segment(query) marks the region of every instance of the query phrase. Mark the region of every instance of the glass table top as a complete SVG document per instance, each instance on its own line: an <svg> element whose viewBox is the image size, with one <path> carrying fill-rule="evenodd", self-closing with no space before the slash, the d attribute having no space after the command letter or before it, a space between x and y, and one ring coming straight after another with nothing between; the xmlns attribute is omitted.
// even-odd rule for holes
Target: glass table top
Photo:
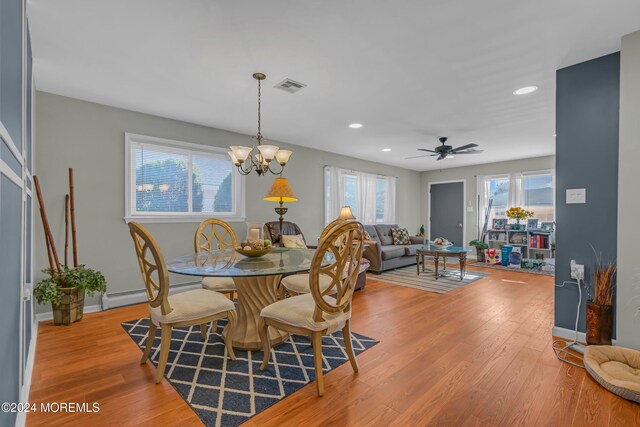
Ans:
<svg viewBox="0 0 640 427"><path fill-rule="evenodd" d="M412 248L416 249L416 251L430 252L435 253L445 254L449 253L454 254L458 254L468 252L472 249L460 246L446 246L436 245L432 243L428 243L423 245L421 244L415 245L411 245Z"/></svg>
<svg viewBox="0 0 640 427"><path fill-rule="evenodd" d="M224 251L201 252L197 254L191 254L175 258L169 261L167 267L170 272L185 275L209 277L241 277L279 275L286 275L308 271L315 253L315 249L300 249L275 247L269 254L256 258L246 257L230 248ZM333 261L332 253L326 253L322 266L330 265Z"/></svg>

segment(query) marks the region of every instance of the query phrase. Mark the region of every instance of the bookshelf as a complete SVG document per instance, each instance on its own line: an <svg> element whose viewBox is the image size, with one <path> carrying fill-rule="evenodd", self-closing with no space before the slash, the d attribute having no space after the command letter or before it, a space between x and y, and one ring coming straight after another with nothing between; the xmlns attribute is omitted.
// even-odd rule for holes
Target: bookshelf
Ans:
<svg viewBox="0 0 640 427"><path fill-rule="evenodd" d="M503 245L510 245L516 247L520 247L524 258L550 258L552 255L553 231L535 230L488 230L487 235L487 243L490 248L501 249Z"/></svg>

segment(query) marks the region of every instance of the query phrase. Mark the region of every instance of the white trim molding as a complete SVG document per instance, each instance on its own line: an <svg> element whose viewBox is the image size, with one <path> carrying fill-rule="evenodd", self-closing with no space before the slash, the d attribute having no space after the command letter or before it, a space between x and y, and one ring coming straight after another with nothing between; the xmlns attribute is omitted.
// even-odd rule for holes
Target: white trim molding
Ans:
<svg viewBox="0 0 640 427"><path fill-rule="evenodd" d="M576 338L576 334L574 330L564 328L556 326L554 326L552 330L552 336L572 341ZM579 331L577 337L578 342L582 343L586 343L586 334ZM614 338L612 341L612 345L616 345L616 341Z"/></svg>

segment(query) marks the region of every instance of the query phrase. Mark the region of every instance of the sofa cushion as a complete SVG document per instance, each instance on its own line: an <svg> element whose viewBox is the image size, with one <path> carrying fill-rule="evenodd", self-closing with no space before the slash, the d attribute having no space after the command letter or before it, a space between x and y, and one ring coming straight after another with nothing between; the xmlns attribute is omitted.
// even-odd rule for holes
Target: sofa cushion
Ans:
<svg viewBox="0 0 640 427"><path fill-rule="evenodd" d="M376 224L375 227L377 234L382 245L393 245L393 240L391 232L392 229L399 228L398 225L392 224L394 225L386 224Z"/></svg>
<svg viewBox="0 0 640 427"><path fill-rule="evenodd" d="M404 256L405 254L405 246L400 246L389 245L381 247L381 255L383 260L388 260Z"/></svg>
<svg viewBox="0 0 640 427"><path fill-rule="evenodd" d="M394 245L406 245L411 243L409 237L409 233L407 229L405 228L399 228L395 229L392 229L391 231Z"/></svg>
<svg viewBox="0 0 640 427"><path fill-rule="evenodd" d="M375 226L371 225L365 225L364 227L366 232L369 236L368 240L380 241Z"/></svg>
<svg viewBox="0 0 640 427"><path fill-rule="evenodd" d="M405 255L408 256L415 256L416 254L416 249L412 247L408 246L406 246L404 247Z"/></svg>

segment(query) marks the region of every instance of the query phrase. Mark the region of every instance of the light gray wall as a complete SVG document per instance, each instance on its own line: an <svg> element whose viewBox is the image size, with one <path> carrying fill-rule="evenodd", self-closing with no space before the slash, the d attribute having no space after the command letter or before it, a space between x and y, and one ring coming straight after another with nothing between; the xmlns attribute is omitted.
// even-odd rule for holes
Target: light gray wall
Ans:
<svg viewBox="0 0 640 427"><path fill-rule="evenodd" d="M615 261L616 253L618 183L618 150L620 75L620 53L615 53L561 69L557 71L556 84L556 244L556 285L570 279L570 261L574 259L585 266L585 283L592 287L593 269L596 259L592 244L605 260ZM555 288L555 326L573 330L575 326L575 321L578 293L576 285ZM566 204L566 189L586 188L586 204ZM586 295L582 302L579 330L584 332Z"/></svg>
<svg viewBox="0 0 640 427"><path fill-rule="evenodd" d="M67 168L73 166L76 180L76 206L79 261L102 271L107 278L109 294L142 289L142 283L134 255L132 242L124 220L124 133L128 132L221 147L232 145L251 145L249 136L92 103L38 91L36 101L36 130L38 141L36 156L36 173L40 178L49 219L60 254L64 238L64 195L68 191ZM420 222L420 173L412 171L298 146L280 143L294 152L285 174L299 198L299 202L287 204L289 210L285 219L298 223L309 241L315 239L322 231L324 218L323 165L330 165L398 177L396 209L398 223L412 230L416 230ZM174 223L170 224L146 224L162 246L167 258L187 253L192 250L192 240L197 223ZM246 178L246 212L248 220L267 221L278 219L273 209L278 205L262 200L274 177L262 177L252 174ZM36 224L36 268L43 269L47 262L41 223ZM188 282L194 280L172 275L172 283ZM235 226L240 238L245 236L244 222ZM39 305L40 312L49 309ZM88 300L87 304L98 303Z"/></svg>
<svg viewBox="0 0 640 427"><path fill-rule="evenodd" d="M511 173L515 172L553 169L555 165L554 155L542 157L491 163L432 171L422 172L421 210L421 218L428 233L428 206L429 200L428 193L429 183L433 183L445 181L464 180L466 187L466 207L470 203L473 208L473 212L466 212L466 229L465 244L472 240L477 238L477 183L476 177L483 175ZM484 220L482 212L480 222Z"/></svg>
<svg viewBox="0 0 640 427"><path fill-rule="evenodd" d="M618 262L617 301L617 341L619 345L640 349L640 267L638 267L638 247L640 240L640 227L638 227L638 211L640 211L640 201L638 187L640 180L640 169L637 164L640 159L640 80L640 31L626 36L622 38L620 88L620 124L618 190L618 240L617 244Z"/></svg>

